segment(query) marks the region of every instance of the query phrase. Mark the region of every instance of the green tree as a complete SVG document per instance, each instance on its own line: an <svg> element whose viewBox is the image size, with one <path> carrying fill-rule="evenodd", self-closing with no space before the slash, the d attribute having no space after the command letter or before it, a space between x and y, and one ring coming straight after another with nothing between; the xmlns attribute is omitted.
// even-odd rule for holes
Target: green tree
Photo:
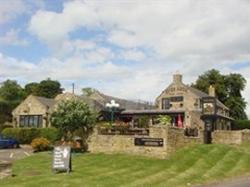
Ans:
<svg viewBox="0 0 250 187"><path fill-rule="evenodd" d="M192 84L192 86L206 93L208 93L208 89L210 85L213 85L215 89L216 95L219 100L224 103L226 100L228 95L225 83L225 76L220 74L221 73L217 70L213 69L211 70L206 72L198 77L195 84Z"/></svg>
<svg viewBox="0 0 250 187"><path fill-rule="evenodd" d="M48 78L49 79L43 80L39 83L33 83L27 84L25 87L25 91L26 89L27 94L32 94L38 96L46 97L49 98L53 98L59 94L62 93L63 89L61 88L61 84L57 81L56 80L52 80Z"/></svg>
<svg viewBox="0 0 250 187"><path fill-rule="evenodd" d="M12 80L7 80L3 82L1 87L0 88L0 124L3 124L4 122L11 121L12 117L11 113L14 108L24 99L25 95L24 91L22 88L16 81Z"/></svg>
<svg viewBox="0 0 250 187"><path fill-rule="evenodd" d="M85 87L87 88L82 88L82 91L83 95L87 96L91 96L95 91L95 89L90 87Z"/></svg>
<svg viewBox="0 0 250 187"><path fill-rule="evenodd" d="M208 89L211 84L215 87L216 97L229 108L230 108L230 114L233 118L238 119L247 119L247 116L245 112L246 107L246 103L241 93L245 88L246 82L245 78L240 74L236 74L222 75L218 70L212 69L199 76L194 85L193 83L192 86L204 92L208 93Z"/></svg>
<svg viewBox="0 0 250 187"><path fill-rule="evenodd" d="M12 80L7 80L3 82L1 87L0 88L0 97L2 100L9 101L14 101L18 100L19 101L23 99L25 95L24 92L24 90L22 88L16 81Z"/></svg>
<svg viewBox="0 0 250 187"><path fill-rule="evenodd" d="M72 140L73 136L76 131L80 131L81 137L82 137L83 145L86 145L86 140L90 133L93 128L96 121L96 113L90 109L88 105L85 103L75 100L66 100L68 101L63 101L57 106L55 111L52 113L51 118L51 125L59 129L63 132L64 137L66 141Z"/></svg>
<svg viewBox="0 0 250 187"><path fill-rule="evenodd" d="M38 92L39 83L33 82L31 83L26 84L24 89L25 91L25 93L28 97L28 95L32 94L36 95Z"/></svg>

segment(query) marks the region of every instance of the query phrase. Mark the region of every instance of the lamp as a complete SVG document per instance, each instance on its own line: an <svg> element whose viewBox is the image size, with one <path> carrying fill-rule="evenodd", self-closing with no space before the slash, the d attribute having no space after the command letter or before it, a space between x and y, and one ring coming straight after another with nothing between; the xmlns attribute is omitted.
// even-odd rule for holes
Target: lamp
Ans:
<svg viewBox="0 0 250 187"><path fill-rule="evenodd" d="M117 108L119 108L120 104L119 106L119 103L116 103L115 100L111 100L111 102L110 103L106 103L106 105L105 105L109 110L111 114L111 118L110 122L111 126L114 120L114 113Z"/></svg>

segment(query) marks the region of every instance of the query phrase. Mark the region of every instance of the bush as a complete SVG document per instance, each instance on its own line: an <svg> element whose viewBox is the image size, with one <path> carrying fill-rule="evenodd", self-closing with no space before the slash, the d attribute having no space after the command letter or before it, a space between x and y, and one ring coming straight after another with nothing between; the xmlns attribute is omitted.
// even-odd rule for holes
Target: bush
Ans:
<svg viewBox="0 0 250 187"><path fill-rule="evenodd" d="M7 137L11 137L14 138L20 142L19 135L20 129L16 128L6 128L0 133Z"/></svg>
<svg viewBox="0 0 250 187"><path fill-rule="evenodd" d="M40 129L40 137L46 138L48 140L53 143L57 140L59 140L62 135L60 133L58 129L54 128L44 128Z"/></svg>
<svg viewBox="0 0 250 187"><path fill-rule="evenodd" d="M40 134L39 129L33 128L20 128L19 135L19 137L18 137L21 144L29 144L33 141L32 140L40 136Z"/></svg>
<svg viewBox="0 0 250 187"><path fill-rule="evenodd" d="M12 123L8 122L3 123L5 124L0 124L0 132L1 132L6 128L13 128L13 127Z"/></svg>
<svg viewBox="0 0 250 187"><path fill-rule="evenodd" d="M20 142L22 144L29 144L31 143L33 139L41 137L45 138L51 142L53 143L54 142L59 139L60 139L60 135L59 130L58 130L55 128L5 128L2 132L3 135L14 138Z"/></svg>
<svg viewBox="0 0 250 187"><path fill-rule="evenodd" d="M232 124L232 129L235 130L250 129L250 120L235 120Z"/></svg>
<svg viewBox="0 0 250 187"><path fill-rule="evenodd" d="M46 151L50 149L50 140L49 142L46 138L40 137L42 138L36 138L32 140L31 145L35 152L37 152Z"/></svg>

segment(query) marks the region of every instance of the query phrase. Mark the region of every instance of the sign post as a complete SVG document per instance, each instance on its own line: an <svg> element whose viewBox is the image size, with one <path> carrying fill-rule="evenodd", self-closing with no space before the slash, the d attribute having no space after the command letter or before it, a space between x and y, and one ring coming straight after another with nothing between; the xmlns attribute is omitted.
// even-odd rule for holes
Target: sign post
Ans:
<svg viewBox="0 0 250 187"><path fill-rule="evenodd" d="M215 97L203 97L202 100L202 118L204 122L204 142L205 144L209 144L212 143L212 132L214 128L214 124L216 117L217 110L216 99Z"/></svg>
<svg viewBox="0 0 250 187"><path fill-rule="evenodd" d="M54 146L53 156L53 160L52 167L53 171L66 171L68 173L72 170L71 161L71 147L69 146L56 146L55 148Z"/></svg>

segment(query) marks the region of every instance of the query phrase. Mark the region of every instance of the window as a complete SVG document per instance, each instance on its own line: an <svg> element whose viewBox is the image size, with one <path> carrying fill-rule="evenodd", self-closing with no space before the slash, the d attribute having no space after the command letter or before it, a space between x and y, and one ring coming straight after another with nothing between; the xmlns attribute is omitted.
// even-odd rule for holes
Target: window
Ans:
<svg viewBox="0 0 250 187"><path fill-rule="evenodd" d="M19 123L20 127L42 127L42 115L21 115L20 118Z"/></svg>
<svg viewBox="0 0 250 187"><path fill-rule="evenodd" d="M179 102L183 101L183 96L176 96L174 97L170 97L170 101L173 102Z"/></svg>
<svg viewBox="0 0 250 187"><path fill-rule="evenodd" d="M162 101L162 109L169 109L170 107L170 100L167 98L163 98Z"/></svg>

